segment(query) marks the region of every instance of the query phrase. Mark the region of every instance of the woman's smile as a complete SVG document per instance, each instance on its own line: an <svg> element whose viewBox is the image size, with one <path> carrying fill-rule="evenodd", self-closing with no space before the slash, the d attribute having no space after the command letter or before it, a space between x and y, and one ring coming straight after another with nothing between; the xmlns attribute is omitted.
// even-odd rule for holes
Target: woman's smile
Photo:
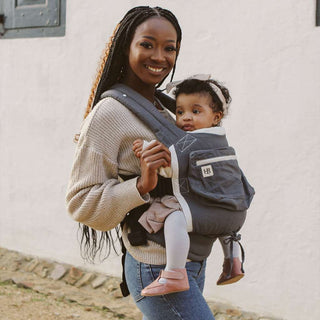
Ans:
<svg viewBox="0 0 320 320"><path fill-rule="evenodd" d="M146 64L146 68L151 71L156 73L160 73L166 68L160 67L154 67L147 65Z"/></svg>

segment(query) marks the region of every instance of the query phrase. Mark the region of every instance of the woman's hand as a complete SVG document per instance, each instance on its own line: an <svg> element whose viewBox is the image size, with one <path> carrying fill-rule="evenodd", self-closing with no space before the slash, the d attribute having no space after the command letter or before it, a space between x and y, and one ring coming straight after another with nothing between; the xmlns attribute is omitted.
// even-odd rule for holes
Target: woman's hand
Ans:
<svg viewBox="0 0 320 320"><path fill-rule="evenodd" d="M140 155L141 177L138 178L137 183L137 188L140 194L143 195L149 192L155 188L157 184L158 180L158 169L161 167L167 167L171 165L171 155L169 149L159 141L154 141L148 145L145 150L141 151Z"/></svg>

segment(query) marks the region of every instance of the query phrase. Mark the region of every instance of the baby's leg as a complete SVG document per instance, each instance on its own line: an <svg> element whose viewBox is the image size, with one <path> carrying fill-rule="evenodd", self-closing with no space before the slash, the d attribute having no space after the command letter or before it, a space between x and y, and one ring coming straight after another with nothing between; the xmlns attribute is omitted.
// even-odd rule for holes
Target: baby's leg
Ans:
<svg viewBox="0 0 320 320"><path fill-rule="evenodd" d="M167 262L165 270L169 270L177 268L185 268L186 261L189 250L190 242L189 236L187 232L187 226L186 222L185 217L182 211L175 211L170 214L166 219L164 223L164 234L165 238L166 250Z"/></svg>
<svg viewBox="0 0 320 320"><path fill-rule="evenodd" d="M180 269L185 268L186 261L189 250L190 245L190 241L189 236L187 232L187 227L185 217L182 211L175 211L170 214L166 219L164 223L164 233L166 248L166 255L167 261L165 269L167 271L179 268ZM160 278L159 283L166 283L166 278Z"/></svg>
<svg viewBox="0 0 320 320"><path fill-rule="evenodd" d="M185 217L182 211L174 211L167 217L164 223L164 231L166 247L166 253L167 261L165 269L161 271L159 277L148 286L142 290L141 295L144 296L154 296L189 290L189 285L188 278L185 266L190 244Z"/></svg>
<svg viewBox="0 0 320 320"><path fill-rule="evenodd" d="M226 240L230 238L230 235L225 237L220 237L219 240L221 244L223 250L224 256L223 270L217 282L217 285L224 285L233 283L239 281L244 275L241 265L240 257L240 247L238 243L234 241L233 244L232 254L233 258L231 261L231 251L230 244Z"/></svg>
<svg viewBox="0 0 320 320"><path fill-rule="evenodd" d="M221 244L223 250L224 256L225 259L230 258L231 254L230 247L230 243L227 243L226 245L225 241L231 236L226 236L224 237L219 237L219 240ZM238 243L237 242L233 242L233 257L235 258L240 256L240 247Z"/></svg>

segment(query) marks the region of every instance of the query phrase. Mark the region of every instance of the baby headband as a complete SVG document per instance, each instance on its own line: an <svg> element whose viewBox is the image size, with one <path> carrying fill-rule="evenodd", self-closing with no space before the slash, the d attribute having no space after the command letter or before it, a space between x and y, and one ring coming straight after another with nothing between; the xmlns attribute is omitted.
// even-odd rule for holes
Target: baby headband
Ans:
<svg viewBox="0 0 320 320"><path fill-rule="evenodd" d="M211 74L196 74L185 79L171 82L166 85L166 90L168 94L172 89L176 87L184 81L187 80L191 80L195 79L196 80L205 81L210 80L211 76ZM227 107L228 105L222 92L220 88L214 84L210 82L209 83L209 84L220 100L222 104L223 113L227 111Z"/></svg>

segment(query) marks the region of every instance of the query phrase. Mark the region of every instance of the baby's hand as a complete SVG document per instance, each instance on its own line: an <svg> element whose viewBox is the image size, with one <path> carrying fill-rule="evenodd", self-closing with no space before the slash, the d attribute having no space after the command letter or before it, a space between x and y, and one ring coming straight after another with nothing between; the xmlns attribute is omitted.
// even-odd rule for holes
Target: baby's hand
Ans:
<svg viewBox="0 0 320 320"><path fill-rule="evenodd" d="M143 140L139 139L138 139L133 142L133 148L132 148L134 152L136 157L139 158L140 158L143 147Z"/></svg>

